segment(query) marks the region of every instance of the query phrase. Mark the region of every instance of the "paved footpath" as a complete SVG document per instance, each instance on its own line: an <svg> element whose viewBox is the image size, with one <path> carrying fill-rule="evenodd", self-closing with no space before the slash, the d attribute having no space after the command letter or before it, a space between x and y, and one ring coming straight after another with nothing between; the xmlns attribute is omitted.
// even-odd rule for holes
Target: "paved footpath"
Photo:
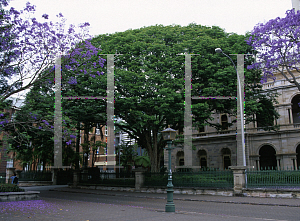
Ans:
<svg viewBox="0 0 300 221"><path fill-rule="evenodd" d="M275 198L250 197L238 197L224 196L202 195L196 195L178 194L174 194L174 200L191 201L213 202L220 203L244 204L257 205L283 206L294 207L300 207L300 199ZM77 193L95 194L100 195L124 196L142 198L166 199L166 194L162 193L147 193L133 192L111 191L99 190L81 189L77 189L66 187L58 188L52 189L52 191L70 192Z"/></svg>
<svg viewBox="0 0 300 221"><path fill-rule="evenodd" d="M168 221L181 220L192 221L196 220L211 221L236 221L269 220L278 220L276 219L252 218L251 217L235 216L194 212L190 212L176 211L176 213L167 213L162 209L152 209L144 207L125 205L120 205L104 203L91 202L63 199L42 197L38 200L10 202L0 202L0 221L25 220L44 221L53 220L76 221L109 221L113 220L124 221L133 221L137 220L144 221ZM184 201L195 201L224 203L235 204L243 204L262 205L279 206L292 207L297 210L300 205L300 199L294 199L261 198L239 197L230 197L203 195L186 195L174 194L174 199L175 205L177 200ZM73 189L66 187L52 189L53 193L66 192L70 192L90 195L91 194L95 195L120 196L132 197L150 199L166 199L166 194L141 193L135 192L124 192L82 189Z"/></svg>

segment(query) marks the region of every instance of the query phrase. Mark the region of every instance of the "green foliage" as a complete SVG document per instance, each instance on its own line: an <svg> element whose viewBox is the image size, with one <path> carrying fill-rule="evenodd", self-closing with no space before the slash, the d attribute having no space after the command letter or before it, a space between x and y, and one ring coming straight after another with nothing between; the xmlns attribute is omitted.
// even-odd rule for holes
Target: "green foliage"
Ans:
<svg viewBox="0 0 300 221"><path fill-rule="evenodd" d="M152 171L158 171L160 159L163 153L163 147L167 144L162 139L159 133L169 125L182 133L184 124L184 85L185 63L184 56L178 56L179 53L200 54L192 57L192 96L236 96L236 72L229 59L215 53L215 48L221 47L226 54L246 54L252 50L245 42L246 36L234 34L229 34L219 27L208 27L195 24L191 24L185 27L177 25L169 26L158 25L106 35L99 35L92 40L93 45L102 49L104 54L124 54L115 57L115 115L127 122L118 125L119 128L127 132L130 136L138 141L139 146L147 150L150 158ZM200 128L207 124L217 128L221 125L210 123L212 111L236 116L236 99L228 100L198 99L192 101L193 125ZM245 75L246 105L248 101L252 104L246 106L247 122L253 121L253 113L260 108L263 108L261 104L256 102L262 89L254 83L260 81L260 76L257 72L246 70ZM251 59L246 59L245 64L251 63ZM236 63L236 56L231 57Z"/></svg>
<svg viewBox="0 0 300 221"><path fill-rule="evenodd" d="M4 184L0 183L0 192L24 192L25 190L20 188L19 186L12 184Z"/></svg>
<svg viewBox="0 0 300 221"><path fill-rule="evenodd" d="M139 156L135 157L134 161L135 165L145 167L143 168L147 168L151 166L151 164L149 156Z"/></svg>
<svg viewBox="0 0 300 221"><path fill-rule="evenodd" d="M47 80L47 82L35 85L26 96L25 103L20 110L16 112L13 124L6 127L6 131L10 132L9 142L10 146L9 151L16 152L16 159L21 161L21 165L23 164L32 163L40 160L44 165L53 163L53 150L54 146L53 143L54 131L52 126L54 122L54 91L51 90L51 85ZM74 152L66 145L66 141L69 141L69 136L65 136L72 133L71 128L75 127L69 118L63 115L63 121L65 122L64 129L65 131L63 139L63 161L69 166L74 157Z"/></svg>
<svg viewBox="0 0 300 221"><path fill-rule="evenodd" d="M131 170L131 168L134 164L135 162L135 158L137 154L137 153L135 150L135 145L130 145L129 142L125 144L121 144L116 147L116 151L118 158L120 155L120 162L121 164L127 172Z"/></svg>
<svg viewBox="0 0 300 221"><path fill-rule="evenodd" d="M16 152L16 159L21 161L21 164L31 164L35 161L39 160L43 162L44 166L53 164L53 152L54 132L53 128L54 120L54 100L55 96L54 87L54 72L48 75L43 81L36 83L26 96L25 105L15 114L14 123L4 129L10 132L10 151ZM70 136L76 134L80 129L84 129L87 134L93 126L98 126L100 122L104 124L106 115L105 112L105 102L98 100L70 100L62 99L62 105L63 135L62 139L63 143L63 165L76 165L79 161L79 151L75 152L73 144L70 142L75 140ZM86 96L99 95L104 89L99 86L99 78L96 79L90 75L82 73L78 70L67 70L64 64L62 66L62 92L63 96ZM72 85L67 82L72 75L76 75L76 80L82 84ZM98 144L90 144L91 148L96 148ZM66 59L62 57L62 63L66 63ZM83 122L78 128L78 122ZM99 69L93 69L96 73ZM83 140L87 143L86 139Z"/></svg>

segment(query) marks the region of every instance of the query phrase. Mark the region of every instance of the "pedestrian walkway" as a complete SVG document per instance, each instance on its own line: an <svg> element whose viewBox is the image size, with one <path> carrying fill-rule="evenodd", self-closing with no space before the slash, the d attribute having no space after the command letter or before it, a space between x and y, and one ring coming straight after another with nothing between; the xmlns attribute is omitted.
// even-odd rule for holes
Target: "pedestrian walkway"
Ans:
<svg viewBox="0 0 300 221"><path fill-rule="evenodd" d="M47 198L42 200L37 200L13 202L0 202L1 209L0 216L0 221L13 221L17 220L44 221L108 221L114 220L125 221L175 221L180 220L197 221L201 220L210 221L257 221L257 218L237 216L223 215L192 212L185 212L167 213L162 210L156 210L140 207L109 204L88 202Z"/></svg>
<svg viewBox="0 0 300 221"><path fill-rule="evenodd" d="M0 202L0 220L7 221L17 220L52 221L60 220L65 221L108 221L112 220L129 221L161 221L187 220L190 221L199 220L212 221L237 221L272 220L277 221L298 220L298 212L300 205L300 199L250 198L252 197L231 197L204 195L194 195L174 194L174 202L176 206L176 213L165 213L164 208L167 194L132 192L111 191L84 189L75 189L64 186L56 187L52 185L47 187L35 187L45 194L37 200L6 202ZM281 216L277 218L276 213L284 214L287 210L290 217ZM63 198L51 197L46 197L50 195L58 196L62 194ZM34 187L28 187L27 191L34 189ZM116 199L115 201L107 200L112 198ZM249 214L248 210L255 210ZM268 206L257 206L255 205L270 205ZM63 193L65 192L70 192L75 194ZM95 202L88 199L96 199ZM88 197L92 194L97 196ZM208 207L213 208L213 210L208 209ZM106 199L102 201L97 199ZM236 204L245 204L243 205L234 205ZM140 198L135 200L132 198Z"/></svg>
<svg viewBox="0 0 300 221"><path fill-rule="evenodd" d="M300 207L300 199L273 198L249 197L216 196L210 195L202 195L174 194L174 201L178 200L185 201L198 201L207 202L224 203L239 204L260 205L281 206L296 207ZM67 187L63 187L59 188L55 188L50 190L55 191L69 192L78 193L95 194L100 195L123 196L128 197L145 198L162 199L166 199L166 194L160 193L150 193L132 192L110 191L100 190L82 189L78 189Z"/></svg>

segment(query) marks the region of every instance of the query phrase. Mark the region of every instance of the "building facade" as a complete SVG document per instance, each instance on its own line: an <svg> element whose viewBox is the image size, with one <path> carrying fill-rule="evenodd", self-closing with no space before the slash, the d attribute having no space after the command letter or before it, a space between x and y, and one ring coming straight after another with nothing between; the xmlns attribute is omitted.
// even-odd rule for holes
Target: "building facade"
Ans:
<svg viewBox="0 0 300 221"><path fill-rule="evenodd" d="M276 80L271 79L267 82L263 84L263 90L266 92L278 93L276 109L280 116L274 124L278 126L278 130L267 131L259 125L259 121L245 125L245 144L246 164L248 168L259 169L271 168L290 169L298 169L300 165L300 92L295 85L290 83L279 74L275 74ZM230 127L225 126L234 121L235 116L229 116L226 114L213 114L214 119L212 123L218 123L222 125L222 130L217 131L215 128L206 126L202 132L193 130L193 139L192 158L190 164L194 168L201 168L205 167L212 168L226 169L230 166L237 166L237 142L236 138L237 132L235 123ZM185 166L184 157L184 147L179 145L172 152L172 171ZM294 74L300 79L299 73ZM165 165L167 165L167 158L165 158Z"/></svg>

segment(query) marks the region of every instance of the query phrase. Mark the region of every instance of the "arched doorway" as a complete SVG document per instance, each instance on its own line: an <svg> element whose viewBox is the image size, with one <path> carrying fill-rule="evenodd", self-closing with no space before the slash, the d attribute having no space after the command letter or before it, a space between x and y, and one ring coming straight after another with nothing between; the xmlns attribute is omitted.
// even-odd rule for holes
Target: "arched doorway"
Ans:
<svg viewBox="0 0 300 221"><path fill-rule="evenodd" d="M297 96L294 96L291 102L292 102L292 113L293 123L300 123L300 109L299 105L300 101L300 95L295 95Z"/></svg>
<svg viewBox="0 0 300 221"><path fill-rule="evenodd" d="M298 145L296 149L297 157L296 155L297 163L297 169L300 170L299 166L300 168L300 145Z"/></svg>
<svg viewBox="0 0 300 221"><path fill-rule="evenodd" d="M179 151L178 153L177 151L176 159L177 157L176 161L178 166L184 166L184 152L183 151Z"/></svg>
<svg viewBox="0 0 300 221"><path fill-rule="evenodd" d="M198 153L199 160L199 164L201 167L202 168L206 168L207 166L207 152L204 150L199 150Z"/></svg>
<svg viewBox="0 0 300 221"><path fill-rule="evenodd" d="M230 165L231 167L231 152L229 148L223 148L221 152L222 156L223 164L223 169L228 169L229 167Z"/></svg>
<svg viewBox="0 0 300 221"><path fill-rule="evenodd" d="M265 145L261 147L259 151L260 159L260 166L262 170L269 169L275 169L277 166L276 156L276 152L274 148L272 146L268 145Z"/></svg>

